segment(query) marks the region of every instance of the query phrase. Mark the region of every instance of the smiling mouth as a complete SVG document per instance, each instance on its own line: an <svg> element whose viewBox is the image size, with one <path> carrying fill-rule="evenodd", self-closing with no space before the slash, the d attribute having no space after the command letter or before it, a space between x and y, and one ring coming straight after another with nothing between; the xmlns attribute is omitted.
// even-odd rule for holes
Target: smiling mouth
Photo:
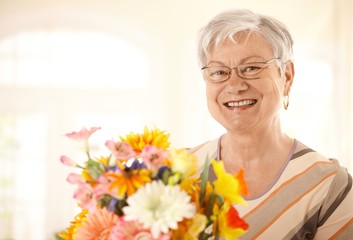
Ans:
<svg viewBox="0 0 353 240"><path fill-rule="evenodd" d="M253 105L258 101L254 100L243 100L241 101L234 101L225 103L223 104L227 107L244 107Z"/></svg>

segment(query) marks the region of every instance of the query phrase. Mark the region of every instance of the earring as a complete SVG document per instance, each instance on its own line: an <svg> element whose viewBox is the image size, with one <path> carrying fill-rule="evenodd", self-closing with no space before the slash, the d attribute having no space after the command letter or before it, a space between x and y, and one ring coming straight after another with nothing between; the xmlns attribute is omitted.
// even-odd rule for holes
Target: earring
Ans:
<svg viewBox="0 0 353 240"><path fill-rule="evenodd" d="M283 103L284 109L287 110L289 105L289 95L285 96L284 95Z"/></svg>

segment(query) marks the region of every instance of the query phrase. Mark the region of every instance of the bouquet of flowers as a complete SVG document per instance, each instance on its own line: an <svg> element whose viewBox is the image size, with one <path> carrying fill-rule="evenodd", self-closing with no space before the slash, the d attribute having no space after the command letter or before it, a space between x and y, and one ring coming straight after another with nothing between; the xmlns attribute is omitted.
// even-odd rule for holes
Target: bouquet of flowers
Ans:
<svg viewBox="0 0 353 240"><path fill-rule="evenodd" d="M234 205L238 203L245 203L242 195L247 193L246 185L241 170L234 176L225 172L222 162L207 159L201 174L197 176L198 167L196 157L184 149L170 149L169 134L158 129L149 130L146 126L142 134L130 133L116 141L112 140L106 141L105 145L109 150L109 156L95 157L91 156L88 140L93 133L101 128L94 127L90 129L83 128L82 131L65 134L70 138L79 142L82 146L87 158L84 163L80 164L66 156L61 156L60 161L66 165L80 168L81 172L69 174L67 181L78 186L73 196L81 210L74 218L69 227L59 235L63 239L75 239L79 240L94 239L106 240L125 239L153 240L182 239L190 240L207 239L236 239L247 231L248 225L239 215ZM211 164L217 179L212 182L208 180L208 172Z"/></svg>

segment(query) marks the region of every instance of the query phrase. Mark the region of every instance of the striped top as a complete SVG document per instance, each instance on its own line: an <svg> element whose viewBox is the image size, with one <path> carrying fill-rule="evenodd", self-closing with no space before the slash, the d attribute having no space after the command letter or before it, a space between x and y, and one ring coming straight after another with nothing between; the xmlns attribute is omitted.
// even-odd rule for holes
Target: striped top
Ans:
<svg viewBox="0 0 353 240"><path fill-rule="evenodd" d="M241 216L243 216L250 226L248 232L239 239L275 240L294 239L302 240L307 239L321 240L332 239L336 239L349 240L353 239L353 199L352 178L349 174L346 169L340 166L337 160L326 158L298 141L297 140L286 166L268 191L261 196L255 199L247 199L247 206L239 205L236 206ZM219 147L217 138L190 150L198 159L201 167L207 156L213 159L217 159Z"/></svg>

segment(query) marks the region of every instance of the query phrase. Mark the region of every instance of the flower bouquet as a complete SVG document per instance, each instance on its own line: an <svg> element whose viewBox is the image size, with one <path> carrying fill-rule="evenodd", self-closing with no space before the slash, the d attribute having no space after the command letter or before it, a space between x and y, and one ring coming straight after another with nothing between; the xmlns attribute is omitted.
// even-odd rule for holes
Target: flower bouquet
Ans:
<svg viewBox="0 0 353 240"><path fill-rule="evenodd" d="M245 203L242 194L246 194L247 190L242 171L234 176L225 172L222 162L206 159L202 173L198 176L197 158L185 149L170 149L169 134L158 129L150 130L145 127L144 132L140 134L130 133L117 141L111 140L106 141L105 145L109 150L109 156L95 157L91 156L88 140L92 134L101 128L82 129L78 132L67 133L66 136L81 143L87 159L82 165L66 156L61 156L60 161L66 165L81 168L80 174L76 173L69 174L67 181L72 184L76 184L77 188L74 194L74 199L78 202L81 212L75 216L69 227L59 235L63 239L75 239L79 240L94 239L107 240L124 239L154 240L181 239L191 240L204 239L235 239L245 233L248 227L247 223L240 217L234 205L238 203ZM217 179L212 182L208 180L209 165L213 167Z"/></svg>

